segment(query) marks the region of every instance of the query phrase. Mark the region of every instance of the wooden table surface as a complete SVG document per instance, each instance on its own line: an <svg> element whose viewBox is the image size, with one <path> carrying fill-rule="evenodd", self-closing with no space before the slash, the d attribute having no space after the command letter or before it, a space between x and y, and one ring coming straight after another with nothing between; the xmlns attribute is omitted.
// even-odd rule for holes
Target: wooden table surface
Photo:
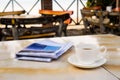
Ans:
<svg viewBox="0 0 120 80"><path fill-rule="evenodd" d="M0 42L0 80L57 80L55 79L60 80L120 80L120 37L118 36L113 35L109 34L105 35L95 35L79 36L63 37L49 38L55 41L61 42L62 41L72 41L74 44L72 48L70 49L63 55L58 59L53 61L49 63L43 62L25 61L17 60L14 58L16 52L22 49L26 46L36 41L42 40L46 38L36 39L22 40L6 41ZM96 44L103 45L107 47L108 51L107 57L107 61L103 66L91 69L85 69L76 67L68 63L67 58L68 60L68 57L75 53L74 45L80 43L80 42Z"/></svg>

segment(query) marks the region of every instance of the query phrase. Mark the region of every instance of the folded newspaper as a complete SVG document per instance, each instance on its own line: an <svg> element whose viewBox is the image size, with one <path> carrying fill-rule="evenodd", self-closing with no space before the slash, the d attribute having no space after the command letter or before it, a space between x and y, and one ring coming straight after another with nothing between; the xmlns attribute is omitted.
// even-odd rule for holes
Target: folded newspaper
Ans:
<svg viewBox="0 0 120 80"><path fill-rule="evenodd" d="M26 47L18 52L17 54L16 52L16 58L20 60L27 60L36 61L40 61L49 62L53 60L51 59L57 59L58 58L63 54L70 48L71 48L73 44L71 43L73 42L69 42L61 43L57 42L47 39L46 40L38 41L31 44Z"/></svg>

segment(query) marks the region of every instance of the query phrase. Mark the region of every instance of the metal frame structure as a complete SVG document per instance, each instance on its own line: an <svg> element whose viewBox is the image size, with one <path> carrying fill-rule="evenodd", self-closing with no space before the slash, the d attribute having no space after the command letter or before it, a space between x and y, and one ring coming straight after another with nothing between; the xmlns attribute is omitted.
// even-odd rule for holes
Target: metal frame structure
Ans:
<svg viewBox="0 0 120 80"><path fill-rule="evenodd" d="M79 2L80 1L80 3L83 4L81 5L85 7L85 6L82 1L83 0L77 0L73 0L69 6L68 6L66 10L59 4L57 0L52 0L55 1L56 4L64 11L70 10L68 9L77 1L77 2L76 6L77 5L76 9L77 13L76 16L77 14L76 21L72 19L73 22L77 25L79 25L81 21L82 20L79 21L78 17L79 19L79 10L80 12L79 8L79 4L80 6Z"/></svg>
<svg viewBox="0 0 120 80"><path fill-rule="evenodd" d="M77 25L79 25L81 21L82 20L79 21L78 17L79 19L79 10L80 12L79 8L79 4L80 6L79 2L80 1L80 2L82 5L83 6L85 7L84 3L82 1L82 0L77 0L73 0L70 5L69 4L66 10L61 6L57 0L52 0L64 11L70 10L68 9L77 1L77 2L76 6L77 5L76 9L77 13L76 16L77 14L76 21L72 19L73 22ZM39 1L40 0L37 0L30 10L26 13L29 14L35 6Z"/></svg>
<svg viewBox="0 0 120 80"><path fill-rule="evenodd" d="M72 5L73 7L73 5L76 1L76 12L77 10L76 14L77 18L76 16L76 21L72 19L73 22L77 25L79 25L81 21L81 19L79 22L79 17L80 13L79 15L80 10L79 9L79 5L82 5L84 7L85 7L84 2L83 4L82 0L73 0L70 4L70 6L69 4L66 10L62 7L62 4L61 6L57 0L51 0L53 1L64 11L65 11L69 10ZM12 10L13 12L15 7L14 6L14 2L24 10L27 11L15 0L9 0L9 1L3 10L4 13L6 9L11 2L12 4ZM36 3L37 5L40 0L37 0L30 9L30 10L25 13L29 14L31 12L36 5ZM80 4L79 3L80 1Z"/></svg>
<svg viewBox="0 0 120 80"><path fill-rule="evenodd" d="M14 4L15 3L21 8L24 10L25 10L16 0L9 0L9 1L5 7L2 12L5 12L6 8L10 5L11 2L12 6L12 12L14 12L14 7L15 9ZM27 13L28 14L31 12L36 5L36 3L37 5L40 0L37 0L30 9ZM25 12L26 12L27 11L25 11Z"/></svg>
<svg viewBox="0 0 120 80"><path fill-rule="evenodd" d="M35 3L27 13L28 14L31 12L36 5L36 3L37 5L40 0L37 0Z"/></svg>
<svg viewBox="0 0 120 80"><path fill-rule="evenodd" d="M11 2L12 4L12 10L14 13L14 2L24 10L26 10L15 0L9 0L9 1L5 7L2 12L5 12L6 8L8 7Z"/></svg>

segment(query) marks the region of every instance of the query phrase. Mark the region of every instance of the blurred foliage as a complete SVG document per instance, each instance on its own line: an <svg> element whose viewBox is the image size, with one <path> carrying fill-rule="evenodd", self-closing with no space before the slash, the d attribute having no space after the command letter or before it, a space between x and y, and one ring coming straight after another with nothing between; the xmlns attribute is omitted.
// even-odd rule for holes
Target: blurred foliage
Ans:
<svg viewBox="0 0 120 80"><path fill-rule="evenodd" d="M104 11L106 8L106 6L112 6L112 8L115 8L116 0L88 0L86 4L87 6L86 7L101 6Z"/></svg>

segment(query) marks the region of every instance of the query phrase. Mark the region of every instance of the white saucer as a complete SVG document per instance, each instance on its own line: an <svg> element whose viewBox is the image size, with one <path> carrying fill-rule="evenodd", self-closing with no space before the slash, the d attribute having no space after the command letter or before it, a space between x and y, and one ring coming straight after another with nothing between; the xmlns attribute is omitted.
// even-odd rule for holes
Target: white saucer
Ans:
<svg viewBox="0 0 120 80"><path fill-rule="evenodd" d="M68 58L68 62L73 65L77 67L84 68L95 68L101 66L106 63L107 59L105 59L105 58L95 62L96 63L90 64L85 64L79 63L75 56L76 55L72 55Z"/></svg>

